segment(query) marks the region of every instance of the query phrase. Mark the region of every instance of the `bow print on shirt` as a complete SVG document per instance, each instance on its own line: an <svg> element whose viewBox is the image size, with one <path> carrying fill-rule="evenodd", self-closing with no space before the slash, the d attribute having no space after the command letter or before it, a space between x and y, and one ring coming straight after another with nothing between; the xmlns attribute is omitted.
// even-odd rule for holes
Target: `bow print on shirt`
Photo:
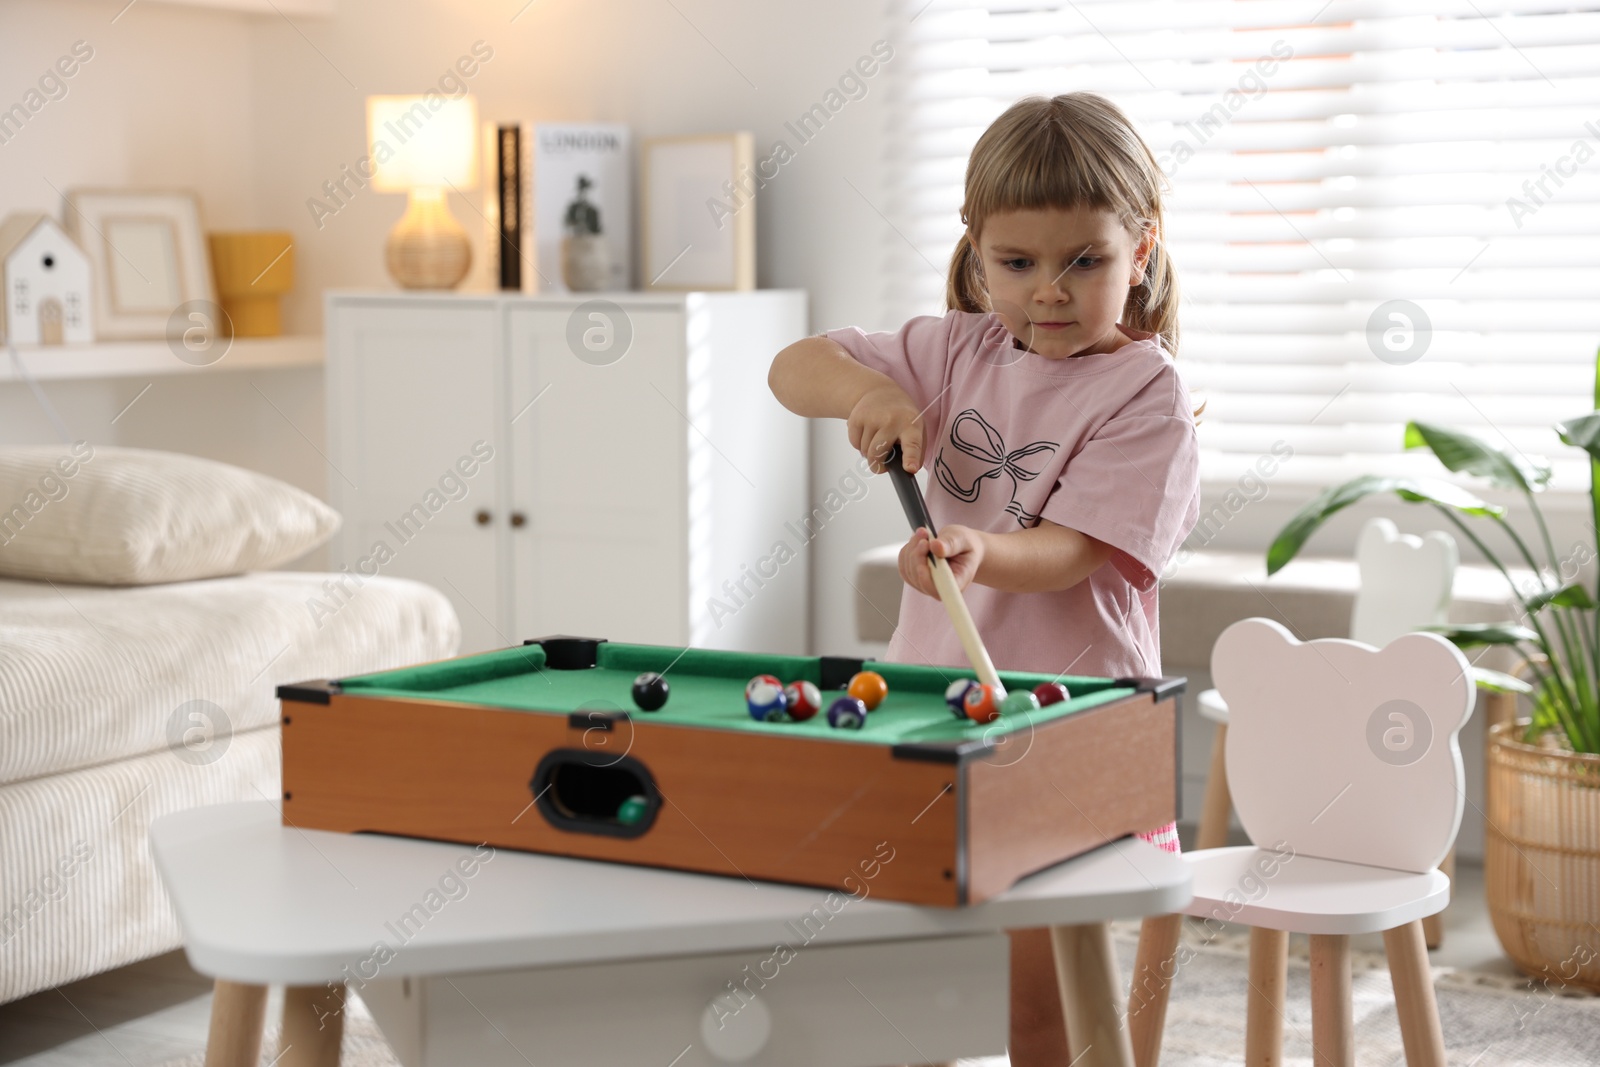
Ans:
<svg viewBox="0 0 1600 1067"><path fill-rule="evenodd" d="M936 476L943 487L962 502L972 503L978 499L983 482L1007 474L1012 480L1011 498L1003 510L1017 517L1018 524L1026 528L1038 523L1039 515L1028 512L1017 499L1017 491L1021 482L1034 480L1042 472L1023 465L1022 461L1041 453L1052 453L1060 447L1056 442L1034 442L1008 452L1001 434L974 409L967 409L955 417L949 433L949 444L961 452L973 457L986 467L966 487L960 484L954 471L945 459L945 448L941 448L935 464Z"/></svg>

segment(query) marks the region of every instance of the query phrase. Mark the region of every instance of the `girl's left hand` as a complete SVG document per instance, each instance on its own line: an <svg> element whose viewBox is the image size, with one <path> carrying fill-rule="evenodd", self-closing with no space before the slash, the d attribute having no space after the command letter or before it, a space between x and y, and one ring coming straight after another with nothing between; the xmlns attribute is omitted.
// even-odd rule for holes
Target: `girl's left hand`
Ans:
<svg viewBox="0 0 1600 1067"><path fill-rule="evenodd" d="M957 524L944 526L939 537L931 540L926 527L919 527L900 552L898 563L902 579L914 589L937 600L939 595L926 560L929 553L948 561L959 589L964 589L971 584L984 557L985 544L979 531Z"/></svg>

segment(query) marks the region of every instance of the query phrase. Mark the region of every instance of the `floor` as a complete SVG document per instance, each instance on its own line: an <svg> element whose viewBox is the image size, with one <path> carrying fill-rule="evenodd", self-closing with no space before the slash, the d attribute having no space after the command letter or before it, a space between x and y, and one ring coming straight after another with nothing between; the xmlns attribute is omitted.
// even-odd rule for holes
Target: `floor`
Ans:
<svg viewBox="0 0 1600 1067"><path fill-rule="evenodd" d="M0 1063L20 1067L78 1067L91 1064L149 1067L204 1047L209 1014L211 982L191 969L180 951L0 1006ZM1436 965L1511 975L1516 972L1503 957L1488 920L1481 867L1462 863L1458 870L1455 900L1446 916L1445 944L1431 956ZM1354 939L1355 948L1382 951L1381 935ZM274 990L267 1017L276 1019L281 994Z"/></svg>

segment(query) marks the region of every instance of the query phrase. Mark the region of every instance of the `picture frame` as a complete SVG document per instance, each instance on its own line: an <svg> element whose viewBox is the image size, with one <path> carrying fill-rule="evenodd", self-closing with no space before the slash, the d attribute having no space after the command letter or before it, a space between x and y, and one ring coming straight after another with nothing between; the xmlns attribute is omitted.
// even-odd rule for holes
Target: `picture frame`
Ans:
<svg viewBox="0 0 1600 1067"><path fill-rule="evenodd" d="M754 290L756 283L755 259L754 138L748 131L725 134L649 138L642 141L641 164L643 173L641 203L642 279L644 289L668 291L711 290ZM741 179L751 194L740 192Z"/></svg>
<svg viewBox="0 0 1600 1067"><path fill-rule="evenodd" d="M208 250L196 195L180 190L72 189L66 194L65 229L89 258L92 267L97 337L109 340L161 338L167 335L170 317L181 305L195 300L216 303Z"/></svg>

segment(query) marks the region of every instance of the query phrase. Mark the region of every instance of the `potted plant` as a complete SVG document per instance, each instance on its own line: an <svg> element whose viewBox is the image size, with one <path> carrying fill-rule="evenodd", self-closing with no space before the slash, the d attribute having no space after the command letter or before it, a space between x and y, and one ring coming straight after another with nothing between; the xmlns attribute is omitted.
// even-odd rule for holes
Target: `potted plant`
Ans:
<svg viewBox="0 0 1600 1067"><path fill-rule="evenodd" d="M1475 476L1526 498L1537 538L1527 538L1509 521L1505 509L1452 482L1435 478L1364 476L1325 491L1296 514L1268 549L1268 574L1282 569L1331 515L1370 495L1392 493L1405 502L1432 506L1507 579L1523 617L1499 623L1434 627L1464 651L1491 645L1511 646L1524 657L1515 675L1474 668L1475 681L1514 709L1521 693L1532 711L1525 719L1509 715L1489 728L1485 868L1488 904L1497 936L1515 964L1538 978L1600 990L1600 631L1600 589L1586 589L1578 572L1595 554L1587 544L1559 558L1536 498L1551 478L1548 465L1473 436L1423 422L1410 422L1405 429L1405 448L1427 448L1448 470ZM1554 427L1559 439L1590 454L1590 517L1600 530L1600 409ZM1537 575L1535 582L1515 583L1502 556ZM1600 408L1600 360L1597 356L1595 407Z"/></svg>

